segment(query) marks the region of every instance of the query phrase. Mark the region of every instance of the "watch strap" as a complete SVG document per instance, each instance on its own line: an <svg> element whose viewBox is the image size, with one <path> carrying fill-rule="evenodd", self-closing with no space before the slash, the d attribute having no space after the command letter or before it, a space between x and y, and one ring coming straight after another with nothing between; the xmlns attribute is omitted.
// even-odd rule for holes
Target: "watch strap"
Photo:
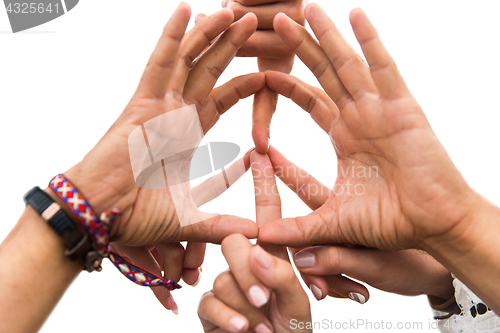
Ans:
<svg viewBox="0 0 500 333"><path fill-rule="evenodd" d="M36 186L24 195L24 200L26 204L31 206L42 218L46 220L49 225L62 239L66 246L65 255L74 261L82 260L85 265L85 269L92 270L94 266L99 267L102 259L94 249L92 241L88 235L83 230L77 226L56 201L51 198L48 194ZM97 260L99 265L94 264Z"/></svg>

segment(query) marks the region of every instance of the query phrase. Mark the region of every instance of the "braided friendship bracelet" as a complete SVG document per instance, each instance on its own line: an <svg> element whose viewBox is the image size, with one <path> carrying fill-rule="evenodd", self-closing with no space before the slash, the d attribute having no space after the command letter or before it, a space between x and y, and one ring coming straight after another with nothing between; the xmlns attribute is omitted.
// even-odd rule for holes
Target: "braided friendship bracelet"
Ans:
<svg viewBox="0 0 500 333"><path fill-rule="evenodd" d="M60 173L50 181L49 186L68 207L81 225L95 243L99 253L104 258L108 258L122 274L135 283L142 286L164 286L167 290L172 290L182 288L175 281L158 276L132 263L117 253L109 250L109 235L112 221L121 213L115 209L108 212L103 212L99 220L88 203L72 184Z"/></svg>

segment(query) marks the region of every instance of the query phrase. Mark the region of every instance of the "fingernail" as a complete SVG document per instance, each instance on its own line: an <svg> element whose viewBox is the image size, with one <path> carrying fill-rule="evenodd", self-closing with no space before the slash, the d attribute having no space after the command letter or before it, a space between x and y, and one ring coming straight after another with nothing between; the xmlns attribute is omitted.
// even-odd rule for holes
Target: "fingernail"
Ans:
<svg viewBox="0 0 500 333"><path fill-rule="evenodd" d="M357 302L361 304L364 304L366 302L366 298L361 294L360 293L350 292L348 295L348 297L352 300Z"/></svg>
<svg viewBox="0 0 500 333"><path fill-rule="evenodd" d="M254 328L255 333L272 333L272 332L265 324L262 323L258 325Z"/></svg>
<svg viewBox="0 0 500 333"><path fill-rule="evenodd" d="M201 279L202 269L203 268L199 267L199 273L197 281L192 285L192 287L196 287L199 283Z"/></svg>
<svg viewBox="0 0 500 333"><path fill-rule="evenodd" d="M321 289L316 286L317 285L311 284L310 287L310 289L314 296L317 300L321 300L322 298L322 293Z"/></svg>
<svg viewBox="0 0 500 333"><path fill-rule="evenodd" d="M225 8L227 5L228 0L222 0L221 4L222 8Z"/></svg>
<svg viewBox="0 0 500 333"><path fill-rule="evenodd" d="M262 306L267 303L268 299L267 300L267 295L263 288L257 285L253 285L249 290L249 297L252 304L258 308Z"/></svg>
<svg viewBox="0 0 500 333"><path fill-rule="evenodd" d="M229 324L233 330L234 329L236 331L242 331L244 328L246 324L246 322L243 318L236 316L234 317L233 317L229 320Z"/></svg>
<svg viewBox="0 0 500 333"><path fill-rule="evenodd" d="M167 307L176 315L178 315L178 307L175 301L171 295L167 301Z"/></svg>
<svg viewBox="0 0 500 333"><path fill-rule="evenodd" d="M273 266L274 262L274 261L270 254L268 253L258 245L256 245L255 250L255 258L258 263L264 268L267 270L271 268Z"/></svg>
<svg viewBox="0 0 500 333"><path fill-rule="evenodd" d="M295 265L299 268L310 268L315 266L316 264L316 257L314 253L306 251L302 251L304 252L299 252L294 255L294 259Z"/></svg>
<svg viewBox="0 0 500 333"><path fill-rule="evenodd" d="M195 24L199 22L203 17L203 15L199 14L197 16L196 14L195 20Z"/></svg>

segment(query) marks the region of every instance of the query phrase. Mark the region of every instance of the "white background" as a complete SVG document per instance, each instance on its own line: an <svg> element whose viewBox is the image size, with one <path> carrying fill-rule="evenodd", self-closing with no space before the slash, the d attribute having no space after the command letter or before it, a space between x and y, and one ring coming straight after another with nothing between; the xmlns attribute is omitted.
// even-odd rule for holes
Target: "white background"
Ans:
<svg viewBox="0 0 500 333"><path fill-rule="evenodd" d="M2 190L0 194L0 241L9 233L23 210L22 195L34 185L46 186L51 177L70 168L90 150L122 111L134 91L150 54L177 1L157 0L82 0L72 11L58 19L23 33L11 34L6 12L0 8L0 97L1 129L0 133ZM349 10L362 6L373 21L413 92L423 107L434 129L465 178L479 192L493 202L500 204L497 142L500 142L498 93L500 72L498 39L500 3L496 1L372 1L317 1L327 10L351 44L359 50L348 22ZM148 289L134 285L122 276L107 261L101 274L82 273L71 287L43 328L41 332L201 332L196 310L201 294L211 288L214 278L227 267L218 246L209 246L201 282L196 288L186 287L174 293L180 313L176 316L162 308ZM327 137L308 116L289 101L281 97L272 127L271 142L290 159L332 187L336 176L334 151ZM431 314L425 297L401 297L370 289L371 299L366 305L360 305L348 300L328 299L318 303L311 297L314 320L330 319L336 321L363 319L372 321L421 322L426 332ZM224 140L238 143L244 152L251 147L251 112L252 98L248 98L227 112L207 136L208 141ZM205 208L254 219L251 175L247 173L236 185ZM280 183L284 217L309 214L308 208ZM255 59L236 59L220 79L221 84L236 75L257 70ZM211 13L220 8L219 0L191 1L194 16L198 12ZM298 60L293 73L317 85L317 82ZM37 293L41 286L25 286Z"/></svg>

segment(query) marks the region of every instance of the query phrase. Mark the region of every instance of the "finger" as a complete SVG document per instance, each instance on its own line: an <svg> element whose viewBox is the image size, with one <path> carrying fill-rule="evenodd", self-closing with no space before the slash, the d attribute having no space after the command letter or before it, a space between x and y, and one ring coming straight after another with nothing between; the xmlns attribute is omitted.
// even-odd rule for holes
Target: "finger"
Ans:
<svg viewBox="0 0 500 333"><path fill-rule="evenodd" d="M181 98L184 92L184 87L188 76L189 70L194 60L211 42L215 38L223 31L227 29L232 23L234 16L231 10L223 9L203 19L190 30L182 39L174 65L174 69L168 84L168 89L174 93L176 97Z"/></svg>
<svg viewBox="0 0 500 333"><path fill-rule="evenodd" d="M197 24L203 19L208 16L202 13L200 13L196 15L195 20L195 24Z"/></svg>
<svg viewBox="0 0 500 333"><path fill-rule="evenodd" d="M211 331L210 328L217 327L221 328L229 332L244 332L249 328L249 323L247 319L236 311L232 309L216 298L212 292L208 292L203 295L198 308L198 313L199 317L202 322L206 332Z"/></svg>
<svg viewBox="0 0 500 333"><path fill-rule="evenodd" d="M231 186L249 169L250 163L250 150L240 159L236 161L228 168L224 171L206 180L192 189L192 194L193 200L196 206L199 207L216 198L226 191Z"/></svg>
<svg viewBox="0 0 500 333"><path fill-rule="evenodd" d="M229 265L230 269L244 294L252 305L259 308L268 302L270 295L270 291L252 273L247 259L252 248L251 244L242 234L233 234L233 235L226 237L222 243L221 250Z"/></svg>
<svg viewBox="0 0 500 333"><path fill-rule="evenodd" d="M276 14L280 13L284 13L298 23L303 25L305 20L304 15L303 7L299 5L299 7L295 2L285 1L272 3L264 5L252 6L248 6L243 4L238 1L229 0L227 7L233 11L235 16L235 22L246 14L250 12L254 13L258 18L258 29L264 30L267 29L273 29L273 20Z"/></svg>
<svg viewBox="0 0 500 333"><path fill-rule="evenodd" d="M274 28L283 40L304 63L318 79L320 83L327 93L333 100L341 111L347 104L352 101L352 97L345 87L336 72L326 53L313 37L308 33L306 29L295 22L283 14L277 14L274 20Z"/></svg>
<svg viewBox="0 0 500 333"><path fill-rule="evenodd" d="M164 243L159 243L154 245L157 252L161 257L156 259L160 267L163 272L162 276L167 279L175 281L180 281L182 274L182 268L185 251L183 246L179 243L170 244ZM158 286L154 287L150 287L157 298L166 308L171 310L175 314L177 315L179 311L176 303L170 292L162 286Z"/></svg>
<svg viewBox="0 0 500 333"><path fill-rule="evenodd" d="M267 154L263 155L254 150L250 156L251 167L254 181L256 214L256 221L258 226L259 226L269 221L281 218L281 201L276 183L273 166L272 165ZM271 243L260 243L261 246L264 247L266 251L282 259L288 260L288 254L286 248L282 246L277 246Z"/></svg>
<svg viewBox="0 0 500 333"><path fill-rule="evenodd" d="M361 281L368 281L378 280L392 266L401 268L403 264L406 265L408 270L421 271L424 267L428 267L427 257L422 257L420 253L414 256L412 250L404 251L383 251L375 249L365 248L350 248L342 246L319 246L302 249L294 255L294 260L298 269L303 272L316 275L344 274ZM407 266L409 256L411 256L413 267ZM384 273L379 269L385 266Z"/></svg>
<svg viewBox="0 0 500 333"><path fill-rule="evenodd" d="M178 258L181 256L180 252L182 252L182 257L184 250L181 245L182 250L174 247L172 249L172 256L174 260L167 262L167 267L159 250L157 250L159 262L155 259L150 251L147 247L131 247L120 244L114 244L113 248L117 250L118 253L122 255L130 261L135 264L158 276L162 276L162 269L160 265L168 272L169 278L175 281L179 281L180 275L174 276L178 272L179 268L182 269L182 259L176 263L174 258ZM178 314L178 307L169 290L162 286L151 287L151 289L158 300L166 309L171 310L174 314Z"/></svg>
<svg viewBox="0 0 500 333"><path fill-rule="evenodd" d="M377 94L378 91L372 77L369 69L358 54L353 50L338 30L333 22L317 3L312 3L305 8L305 14L311 27L318 39L323 49L329 58L342 82L353 98L357 100L367 93Z"/></svg>
<svg viewBox="0 0 500 333"><path fill-rule="evenodd" d="M332 100L320 89L308 84L297 78L290 75L274 71L266 71L266 82L267 86L274 91L290 99L303 109L310 114L314 121L328 134L333 123L338 118L340 113L338 108Z"/></svg>
<svg viewBox="0 0 500 333"><path fill-rule="evenodd" d="M271 120L275 112L278 99L278 94L266 86L255 94L252 115L253 119L252 134L256 149L259 153L263 154L267 153L269 145ZM294 62L294 55L280 59L258 58L258 66L260 72L265 72L268 70L275 70L286 73L290 73Z"/></svg>
<svg viewBox="0 0 500 333"><path fill-rule="evenodd" d="M298 195L301 200L312 210L316 210L324 204L331 194L331 190L309 174L285 158L278 150L271 146L270 146L268 154L274 169L276 176L294 192Z"/></svg>
<svg viewBox="0 0 500 333"><path fill-rule="evenodd" d="M374 27L362 10L358 8L351 11L350 19L354 32L370 67L371 74L382 96L389 98L396 98L405 95L409 93L408 89L395 63L381 41Z"/></svg>
<svg viewBox="0 0 500 333"><path fill-rule="evenodd" d="M335 228L335 212L325 204L322 207L305 216L293 218L288 218L280 219L268 222L259 227L259 231L258 238L259 242L265 242L294 247L301 247L338 242L342 243L337 230Z"/></svg>
<svg viewBox="0 0 500 333"><path fill-rule="evenodd" d="M234 0L237 2L245 6L256 6L265 4L269 4L277 2L281 2L288 1L290 0ZM227 0L223 0L222 3L222 7L226 7L229 3L229 1Z"/></svg>
<svg viewBox="0 0 500 333"><path fill-rule="evenodd" d="M269 146L270 132L270 126L272 118L277 106L278 94L267 87L265 87L255 94L254 99L252 118L253 118L252 133L256 149L259 153L266 154Z"/></svg>
<svg viewBox="0 0 500 333"><path fill-rule="evenodd" d="M240 20L232 25L204 54L197 62L195 66L190 70L186 85L184 92L184 100L194 102L199 106L203 105L205 100L212 90L217 80L227 66L236 54L239 48L243 45L256 29L257 20L254 14L248 14Z"/></svg>
<svg viewBox="0 0 500 333"><path fill-rule="evenodd" d="M218 87L213 89L208 97L200 109L198 113L204 133L208 132L218 119L223 114L233 106L240 100L249 97L262 89L265 85L265 73L252 73L236 77Z"/></svg>
<svg viewBox="0 0 500 333"><path fill-rule="evenodd" d="M309 275L304 273L300 273L301 276L304 282L309 288L314 297L319 301L329 296L340 298L344 298L340 295L336 294L338 295L333 296L333 293L329 294L329 288L328 284L323 276L319 276Z"/></svg>
<svg viewBox="0 0 500 333"><path fill-rule="evenodd" d="M310 308L307 296L303 290L289 262L278 258L271 255L258 245L251 248L250 259L250 264L252 272L260 281L273 290L276 295L276 300L280 308L280 312L290 318L302 318L310 314Z"/></svg>
<svg viewBox="0 0 500 333"><path fill-rule="evenodd" d="M166 85L174 67L176 56L190 18L190 7L186 3L181 2L169 20L165 27L162 35L154 51L151 56L139 85L138 91L145 94L150 94L157 97L163 97Z"/></svg>
<svg viewBox="0 0 500 333"><path fill-rule="evenodd" d="M329 275L324 277L328 285L328 295L332 297L341 298L348 298L358 303L363 304L367 302L369 298L369 292L367 288L363 285L348 278L342 275Z"/></svg>
<svg viewBox="0 0 500 333"><path fill-rule="evenodd" d="M206 248L206 243L188 242L185 253L183 267L185 268L196 269L202 265L204 261L204 259Z"/></svg>
<svg viewBox="0 0 500 333"><path fill-rule="evenodd" d="M193 60L193 64L195 64L196 63L198 58L200 58L210 47L212 45L217 41L221 34L219 34L211 41L199 55ZM208 16L200 12L200 14L197 14L195 18L195 25L199 23L202 20Z"/></svg>
<svg viewBox="0 0 500 333"><path fill-rule="evenodd" d="M324 277L320 276L310 275L299 271L299 275L300 274L304 282L309 288L314 297L319 301L323 299L329 295L329 287ZM288 248L289 251L292 257L302 249L300 248ZM329 296L343 298L341 295L332 296L333 294Z"/></svg>
<svg viewBox="0 0 500 333"><path fill-rule="evenodd" d="M220 244L224 238L234 233L239 233L250 239L257 237L258 232L258 228L254 222L250 220L234 216L226 215L218 215L207 220L186 226L180 228L179 241L206 242Z"/></svg>
<svg viewBox="0 0 500 333"><path fill-rule="evenodd" d="M254 33L238 51L237 56L240 57L255 57L271 59L282 59L282 58L295 55L292 50L282 39L277 33L271 30L259 30Z"/></svg>
<svg viewBox="0 0 500 333"><path fill-rule="evenodd" d="M201 266L204 260L206 248L206 243L188 242L186 248L184 259L182 274L182 279L188 284L194 286L198 285L198 284L201 279Z"/></svg>
<svg viewBox="0 0 500 333"><path fill-rule="evenodd" d="M216 279L214 283L213 290L215 296L225 304L239 313L245 316L249 321L249 329L256 332L272 332L272 325L261 310L250 304L241 290L234 276L229 270L220 274Z"/></svg>
<svg viewBox="0 0 500 333"><path fill-rule="evenodd" d="M254 150L250 155L250 160L254 182L255 192L256 216L256 221L259 226L269 221L281 218L281 201L275 179L274 170L268 155L263 155Z"/></svg>

